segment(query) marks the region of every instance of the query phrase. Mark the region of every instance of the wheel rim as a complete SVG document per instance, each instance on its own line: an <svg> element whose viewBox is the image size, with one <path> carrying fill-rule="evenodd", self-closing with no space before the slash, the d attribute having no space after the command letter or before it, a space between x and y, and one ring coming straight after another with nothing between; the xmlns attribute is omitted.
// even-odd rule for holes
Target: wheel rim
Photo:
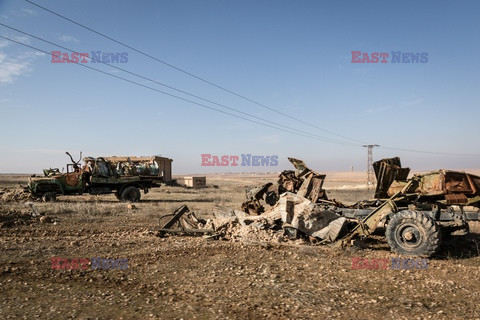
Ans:
<svg viewBox="0 0 480 320"><path fill-rule="evenodd" d="M405 223L398 227L395 233L395 236L398 244L405 248L409 249L416 248L420 246L424 243L424 237L422 233L419 229L418 226L412 223Z"/></svg>

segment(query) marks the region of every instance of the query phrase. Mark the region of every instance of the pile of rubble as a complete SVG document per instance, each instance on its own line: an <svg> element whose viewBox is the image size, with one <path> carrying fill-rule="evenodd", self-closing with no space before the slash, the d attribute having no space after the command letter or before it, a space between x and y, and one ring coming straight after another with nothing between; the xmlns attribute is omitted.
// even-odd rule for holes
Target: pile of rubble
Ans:
<svg viewBox="0 0 480 320"><path fill-rule="evenodd" d="M25 190L21 189L17 189L11 190L7 189L4 189L0 190L0 202L8 202L21 201L28 200L30 196L30 194L23 191Z"/></svg>
<svg viewBox="0 0 480 320"><path fill-rule="evenodd" d="M279 176L277 184L269 183L247 191L247 201L242 204L242 210L216 208L213 213L214 219L200 220L185 206L180 207L173 214L161 217L160 235L162 236L167 233L180 234L205 234L210 238L219 238L233 241L252 242L275 242L290 239L306 238L314 241L333 242L346 233L349 220L341 215L336 209L343 206L334 200L329 200L324 189L322 189L325 176L309 169L300 159L288 158L295 167L297 171L289 170L283 171Z"/></svg>
<svg viewBox="0 0 480 320"><path fill-rule="evenodd" d="M287 192L282 194L276 204L269 210L259 215L249 215L242 211L238 210L229 210L221 212L214 212L215 217L211 222L214 229L223 238L235 241L281 241L284 239L296 239L302 237L306 237L313 241L320 240L324 242L333 242L347 232L347 219L339 215L330 204L318 204L313 202L306 198L290 192Z"/></svg>
<svg viewBox="0 0 480 320"><path fill-rule="evenodd" d="M326 175L318 173L308 168L303 161L293 158L287 158L295 167L296 171L290 170L286 170L280 173L277 184L268 183L260 187L253 188L247 192L247 196L248 200L242 204L242 211L254 215L264 213L266 205L273 206L276 204L282 194L289 192L294 193L309 200L314 203L324 201L328 201L325 190L322 188Z"/></svg>
<svg viewBox="0 0 480 320"><path fill-rule="evenodd" d="M187 207L183 206L176 210L174 214L162 217L161 227L159 233L160 237L168 233L175 234L203 234L210 238L223 239L232 241L251 242L279 242L290 239L297 239L303 237L313 241L333 242L347 231L348 220L337 213L331 205L325 204L317 204L301 196L290 192L283 193L277 202L272 208L260 215L250 215L240 210L230 209L226 210L216 209L213 214L215 218L207 220L198 219L193 212L189 211Z"/></svg>

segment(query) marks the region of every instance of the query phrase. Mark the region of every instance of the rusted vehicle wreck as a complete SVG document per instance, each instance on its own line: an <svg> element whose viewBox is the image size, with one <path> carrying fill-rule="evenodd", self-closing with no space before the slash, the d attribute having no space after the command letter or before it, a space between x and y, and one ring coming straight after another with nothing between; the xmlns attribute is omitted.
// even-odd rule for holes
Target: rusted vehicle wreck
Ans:
<svg viewBox="0 0 480 320"><path fill-rule="evenodd" d="M439 250L443 237L451 235L466 235L469 231L468 221L480 220L480 177L468 173L445 170L439 170L409 177L410 169L401 167L400 159L396 157L374 162L374 169L377 179L377 186L374 199L361 201L349 207L334 200L329 200L322 187L325 176L310 169L300 160L289 158L297 170L281 172L277 185L270 183L251 191L246 202L242 205L242 209L246 214L281 219L285 233L294 236L299 232L320 239L324 242L334 242L342 246L348 245L355 238L367 237L377 230L379 224L384 226L386 239L392 251L399 254L417 256L431 256ZM264 208L269 205L274 206L269 209Z"/></svg>
<svg viewBox="0 0 480 320"><path fill-rule="evenodd" d="M75 161L70 154L66 152L72 163L66 165L66 173L62 173L58 168L43 170L44 176L39 177L34 175L29 178L28 184L24 191L30 193L33 198L40 198L45 202L55 201L58 195L81 195L87 193L92 195L107 194L113 193L119 201L130 202L139 202L141 195L140 190L143 190L145 194L148 193L150 188L160 187L160 185L163 181L163 176L159 174L158 167L155 162L143 162L135 163L128 158L124 161L114 161L101 157L94 158L90 157L83 158L84 166L80 164L81 154L79 160Z"/></svg>

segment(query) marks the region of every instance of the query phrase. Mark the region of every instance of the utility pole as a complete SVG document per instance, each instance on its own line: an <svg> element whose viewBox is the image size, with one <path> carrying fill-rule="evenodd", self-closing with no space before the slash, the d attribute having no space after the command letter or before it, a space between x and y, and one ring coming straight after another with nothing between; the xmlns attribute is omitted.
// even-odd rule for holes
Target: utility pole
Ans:
<svg viewBox="0 0 480 320"><path fill-rule="evenodd" d="M374 186L375 182L373 167L373 154L372 149L375 147L379 147L379 145L375 144L372 144L368 145L364 145L362 146L368 148L368 152L367 169L367 189L369 190Z"/></svg>

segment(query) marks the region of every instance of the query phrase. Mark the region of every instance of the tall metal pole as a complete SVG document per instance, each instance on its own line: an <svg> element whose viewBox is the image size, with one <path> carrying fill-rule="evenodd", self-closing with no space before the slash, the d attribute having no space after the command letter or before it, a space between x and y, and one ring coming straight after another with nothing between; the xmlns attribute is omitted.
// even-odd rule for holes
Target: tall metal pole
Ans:
<svg viewBox="0 0 480 320"><path fill-rule="evenodd" d="M379 145L375 144L372 144L368 145L364 145L362 146L368 148L368 152L367 169L367 189L369 190L374 186L375 182L373 167L373 154L372 149L375 147L379 147Z"/></svg>

